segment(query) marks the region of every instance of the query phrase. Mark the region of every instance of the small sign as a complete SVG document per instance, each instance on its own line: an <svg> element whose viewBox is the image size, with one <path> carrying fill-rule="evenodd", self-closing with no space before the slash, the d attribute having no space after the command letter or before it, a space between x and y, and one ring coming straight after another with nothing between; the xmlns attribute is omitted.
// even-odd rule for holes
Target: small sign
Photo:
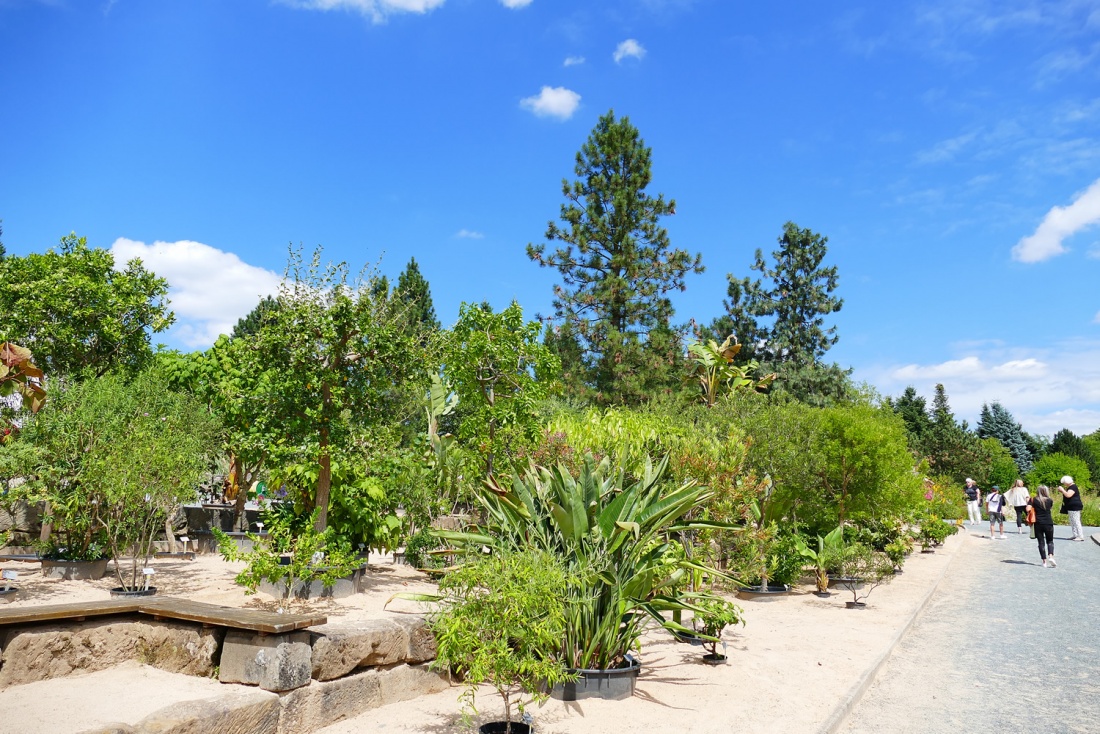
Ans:
<svg viewBox="0 0 1100 734"><path fill-rule="evenodd" d="M188 536L180 536L179 540L184 543L188 543L190 540Z"/></svg>
<svg viewBox="0 0 1100 734"><path fill-rule="evenodd" d="M4 570L2 573L2 578L5 580L13 581L18 579L18 574L16 571L8 570Z"/></svg>
<svg viewBox="0 0 1100 734"><path fill-rule="evenodd" d="M149 567L145 567L142 569L142 573L147 576L152 576L155 572L154 568Z"/></svg>

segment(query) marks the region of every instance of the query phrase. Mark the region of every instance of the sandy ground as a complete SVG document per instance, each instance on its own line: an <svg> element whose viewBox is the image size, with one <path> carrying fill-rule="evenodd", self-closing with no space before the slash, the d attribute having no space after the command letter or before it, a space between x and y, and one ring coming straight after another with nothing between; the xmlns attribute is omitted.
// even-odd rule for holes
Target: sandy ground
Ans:
<svg viewBox="0 0 1100 734"><path fill-rule="evenodd" d="M665 632L653 631L643 640L642 671L635 698L625 701L550 702L532 710L539 733L634 732L674 731L693 732L811 732L818 729L893 640L962 545L973 540L959 534L935 554L911 555L904 572L873 592L864 611L845 610L843 592L819 600L807 585L782 598L740 601L748 624L724 634L729 664L713 668L700 662L701 648L673 642ZM131 665L100 672L6 689L0 693L0 732L13 725L20 731L78 732L94 724L115 721L134 723L149 713L146 702L155 702L155 709L176 702L215 695L228 686ZM225 605L274 608L275 601L261 594L249 598L232 582L239 565L225 563L217 556L201 556L195 561L156 560L158 594L181 596ZM371 731L432 732L461 731L458 685L445 692L378 709L324 729L324 734L348 734ZM369 591L348 599L308 604L336 619L419 611L417 603L400 601L382 609L395 592L431 590L432 585L413 569L372 558ZM34 564L4 563L1 567L20 571L19 594L9 603L21 606L105 598L117 581L109 577L99 582L64 582L41 579ZM81 711L80 727L65 717L64 729L54 720L45 728L29 728L53 701L65 701L69 710ZM487 689L478 696L482 722L500 719L500 698ZM33 708L18 706L29 697L37 701ZM94 702L111 699L105 710Z"/></svg>

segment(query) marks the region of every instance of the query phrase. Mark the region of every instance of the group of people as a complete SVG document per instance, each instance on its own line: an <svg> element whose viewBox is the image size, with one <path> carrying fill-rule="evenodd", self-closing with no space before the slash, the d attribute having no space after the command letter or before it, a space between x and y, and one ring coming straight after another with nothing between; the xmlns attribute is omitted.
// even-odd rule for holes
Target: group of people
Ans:
<svg viewBox="0 0 1100 734"><path fill-rule="evenodd" d="M1022 480L1017 480L1007 492L1002 493L996 484L985 498L985 503L992 539L1006 539L1004 528L1006 508L1011 506L1015 511L1018 533L1022 535L1024 524L1030 525L1038 542L1039 553L1044 567L1057 567L1054 552L1054 524L1052 514L1054 503L1050 489L1045 485L1038 486L1036 495L1032 496ZM1067 475L1062 477L1056 490L1063 495L1062 512L1068 515L1073 541L1085 541L1081 519L1083 503L1079 490L1072 477ZM972 525L981 523L982 492L973 479L967 478L964 490L967 500L968 524Z"/></svg>

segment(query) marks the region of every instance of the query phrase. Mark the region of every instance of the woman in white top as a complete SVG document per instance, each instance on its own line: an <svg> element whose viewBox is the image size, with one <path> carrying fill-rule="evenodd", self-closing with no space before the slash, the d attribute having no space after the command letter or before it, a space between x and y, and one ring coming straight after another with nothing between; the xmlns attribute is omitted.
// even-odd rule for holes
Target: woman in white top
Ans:
<svg viewBox="0 0 1100 734"><path fill-rule="evenodd" d="M1014 508L1016 515L1016 522L1018 530L1018 534L1022 534L1027 503L1030 496L1029 491L1024 484L1023 480L1017 479L1014 484L1004 496L1007 504Z"/></svg>

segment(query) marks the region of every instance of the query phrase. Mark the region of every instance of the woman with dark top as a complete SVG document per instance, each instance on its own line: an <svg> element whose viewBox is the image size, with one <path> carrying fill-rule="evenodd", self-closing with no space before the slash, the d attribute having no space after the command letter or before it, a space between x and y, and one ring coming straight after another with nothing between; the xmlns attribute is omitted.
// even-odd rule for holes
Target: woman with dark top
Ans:
<svg viewBox="0 0 1100 734"><path fill-rule="evenodd" d="M1081 519L1081 515L1083 508L1083 502L1077 486L1074 482L1072 476L1066 475L1061 478L1061 485L1058 489L1064 497L1062 511L1067 514L1072 533L1072 540L1081 542L1085 541Z"/></svg>
<svg viewBox="0 0 1100 734"><path fill-rule="evenodd" d="M1037 490L1037 496L1027 499L1027 504L1033 508L1035 516L1034 528L1041 558L1044 566L1053 568L1057 567L1054 555L1054 525L1051 513L1054 503L1048 487L1044 485L1040 485Z"/></svg>

